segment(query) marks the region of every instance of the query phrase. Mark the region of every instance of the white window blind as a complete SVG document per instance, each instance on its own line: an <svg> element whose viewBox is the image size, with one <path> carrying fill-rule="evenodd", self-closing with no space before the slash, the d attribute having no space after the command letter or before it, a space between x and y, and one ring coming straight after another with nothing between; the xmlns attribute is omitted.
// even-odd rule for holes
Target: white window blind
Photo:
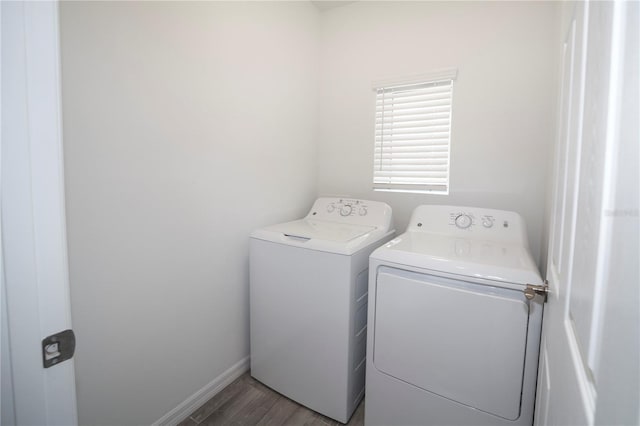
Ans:
<svg viewBox="0 0 640 426"><path fill-rule="evenodd" d="M436 80L381 86L376 87L375 147L374 152L374 189L390 191L448 193L449 185L450 145L453 84L453 77L442 77Z"/></svg>

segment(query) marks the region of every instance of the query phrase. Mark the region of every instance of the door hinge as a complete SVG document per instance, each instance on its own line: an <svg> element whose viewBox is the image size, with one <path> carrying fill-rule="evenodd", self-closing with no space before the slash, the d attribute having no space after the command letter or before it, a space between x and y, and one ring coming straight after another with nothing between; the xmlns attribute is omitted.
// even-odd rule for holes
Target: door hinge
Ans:
<svg viewBox="0 0 640 426"><path fill-rule="evenodd" d="M68 329L56 334L49 336L42 340L42 348L43 364L44 368L49 368L73 357L75 350L76 342L74 332L70 329Z"/></svg>
<svg viewBox="0 0 640 426"><path fill-rule="evenodd" d="M546 279L542 285L537 285L527 284L525 289L523 291L525 296L528 300L532 300L537 294L543 296L543 303L546 303L547 301L549 289L548 281Z"/></svg>

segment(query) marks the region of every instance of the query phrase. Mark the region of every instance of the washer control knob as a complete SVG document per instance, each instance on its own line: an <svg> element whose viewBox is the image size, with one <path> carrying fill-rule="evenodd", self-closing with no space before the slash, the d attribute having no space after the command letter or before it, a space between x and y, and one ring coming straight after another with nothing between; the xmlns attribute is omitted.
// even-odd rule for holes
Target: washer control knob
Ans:
<svg viewBox="0 0 640 426"><path fill-rule="evenodd" d="M327 207L327 212L331 213L332 212L336 209L335 203L330 203Z"/></svg>
<svg viewBox="0 0 640 426"><path fill-rule="evenodd" d="M472 224L472 219L469 215L465 214L459 214L455 219L455 224L458 228L462 229L466 229L470 227Z"/></svg>
<svg viewBox="0 0 640 426"><path fill-rule="evenodd" d="M341 206L340 212L341 216L348 216L352 213L353 209L354 208L350 205L348 204Z"/></svg>
<svg viewBox="0 0 640 426"><path fill-rule="evenodd" d="M361 206L359 210L359 215L361 216L365 216L367 214L367 210L366 206Z"/></svg>
<svg viewBox="0 0 640 426"><path fill-rule="evenodd" d="M494 222L493 218L489 217L485 217L482 219L482 223L485 228L490 228L493 226Z"/></svg>

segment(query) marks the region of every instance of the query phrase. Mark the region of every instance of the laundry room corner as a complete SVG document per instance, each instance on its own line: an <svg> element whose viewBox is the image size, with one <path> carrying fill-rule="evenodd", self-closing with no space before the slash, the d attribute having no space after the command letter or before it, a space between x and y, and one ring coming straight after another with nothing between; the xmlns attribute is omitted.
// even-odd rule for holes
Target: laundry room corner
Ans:
<svg viewBox="0 0 640 426"><path fill-rule="evenodd" d="M543 265L546 253L544 216L546 211L548 179L555 132L556 95L558 80L558 17L561 7L555 2L355 2L322 13L321 26L320 122L318 190L320 195L343 193L356 197L387 202L393 207L397 229L405 229L412 211L421 204L444 204L515 210L525 218L532 255L539 266ZM402 79L444 68L457 68L457 77L453 90L451 142L450 186L449 195L397 193L372 191L375 95L371 83L385 79Z"/></svg>

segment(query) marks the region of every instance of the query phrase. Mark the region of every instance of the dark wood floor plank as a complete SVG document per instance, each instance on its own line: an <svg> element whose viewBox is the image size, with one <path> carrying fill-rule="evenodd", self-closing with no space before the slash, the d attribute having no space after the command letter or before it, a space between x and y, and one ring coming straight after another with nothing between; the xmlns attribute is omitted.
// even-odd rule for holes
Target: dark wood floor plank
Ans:
<svg viewBox="0 0 640 426"><path fill-rule="evenodd" d="M291 416L284 421L283 426L312 426L319 415L303 406L298 406L297 408Z"/></svg>
<svg viewBox="0 0 640 426"><path fill-rule="evenodd" d="M266 392L275 392L275 391L262 383L251 376L250 375L248 381L247 379L247 384L250 386L257 388L259 390Z"/></svg>
<svg viewBox="0 0 640 426"><path fill-rule="evenodd" d="M219 409L222 405L242 392L247 385L248 381L253 380L248 373L245 373L217 394L189 416L197 423L200 423L214 412Z"/></svg>
<svg viewBox="0 0 640 426"><path fill-rule="evenodd" d="M188 417L179 423L178 426L197 426L198 424L197 422L190 417Z"/></svg>
<svg viewBox="0 0 640 426"><path fill-rule="evenodd" d="M244 408L231 418L231 425L236 426L255 426L266 414L273 406L281 396L269 389L266 389L266 392L259 389L256 389L261 392L261 395L251 401L243 407Z"/></svg>
<svg viewBox="0 0 640 426"><path fill-rule="evenodd" d="M363 426L364 424L365 401L363 399L355 411L351 418L347 424L349 426Z"/></svg>
<svg viewBox="0 0 640 426"><path fill-rule="evenodd" d="M245 386L241 392L223 404L200 423L202 425L213 426L229 424L235 416L255 399L259 398L264 393L251 386Z"/></svg>
<svg viewBox="0 0 640 426"><path fill-rule="evenodd" d="M294 426L342 426L342 424L300 405L278 393L252 378L248 372L236 380L199 408L188 418L183 421L179 426L220 426L279 426L283 425ZM362 402L353 415L347 426L364 426L364 402Z"/></svg>
<svg viewBox="0 0 640 426"><path fill-rule="evenodd" d="M295 410L300 407L298 404L283 396L282 395L265 415L257 424L257 426L280 426L284 424L289 417L291 417Z"/></svg>
<svg viewBox="0 0 640 426"><path fill-rule="evenodd" d="M334 420L321 415L318 415L310 425L311 426L337 426L341 425L341 423Z"/></svg>

